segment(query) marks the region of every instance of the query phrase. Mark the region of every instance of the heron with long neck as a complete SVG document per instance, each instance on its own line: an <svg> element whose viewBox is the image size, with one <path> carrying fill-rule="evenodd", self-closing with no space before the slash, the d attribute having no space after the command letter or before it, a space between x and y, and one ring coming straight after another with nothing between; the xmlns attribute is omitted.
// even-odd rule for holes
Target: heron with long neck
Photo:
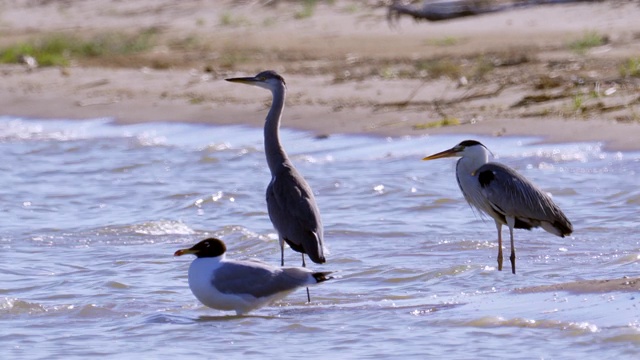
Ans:
<svg viewBox="0 0 640 360"><path fill-rule="evenodd" d="M297 170L288 157L281 143L279 131L287 91L285 79L274 71L269 70L260 73L253 77L244 77L227 79L227 81L256 86L269 90L272 94L272 103L266 118L264 128L264 142L266 159L271 175L271 180L266 190L266 198L269 216L274 227L278 233L281 252L281 266L284 266L284 243L288 244L291 249L302 254L302 267L306 266L304 257L306 253L314 263L321 264L326 262L324 251L323 234L323 228L319 210L312 190L304 178Z"/></svg>
<svg viewBox="0 0 640 360"><path fill-rule="evenodd" d="M569 236L573 230L573 226L562 211L549 196L527 179L512 169L502 164L489 161L490 151L480 142L473 140L465 140L452 148L426 157L422 160L431 160L448 157L459 157L456 167L456 179L466 201L472 206L493 218L498 232L498 270L502 270L503 259L502 244L502 225L509 226L511 251L510 259L512 268L512 274L516 273L516 260L513 229L517 228L529 230L536 227L541 227L548 232L561 237Z"/></svg>

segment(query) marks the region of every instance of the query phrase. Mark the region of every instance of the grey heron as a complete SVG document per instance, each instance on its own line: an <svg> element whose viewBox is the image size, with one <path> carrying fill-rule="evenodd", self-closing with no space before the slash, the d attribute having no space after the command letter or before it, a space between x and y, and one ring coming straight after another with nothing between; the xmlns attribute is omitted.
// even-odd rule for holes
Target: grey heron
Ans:
<svg viewBox="0 0 640 360"><path fill-rule="evenodd" d="M237 315L241 315L274 302L283 298L298 288L319 283L331 279L330 272L314 272L306 268L298 267L276 267L259 261L251 260L246 261L232 260L225 258L226 246L222 240L214 238L208 238L189 248L177 250L173 256L181 256L187 254L194 254L196 258L189 267L188 276L189 287L196 298L203 304L209 307L221 310L235 311Z"/></svg>
<svg viewBox="0 0 640 360"><path fill-rule="evenodd" d="M281 253L281 266L284 266L284 247L285 241L294 251L302 253L302 267L306 266L304 255L306 253L314 263L321 264L326 262L324 253L323 228L319 210L312 190L304 178L297 170L289 159L280 141L279 128L284 107L287 87L284 78L274 71L269 70L261 72L253 77L230 78L225 80L232 82L256 86L272 91L272 104L265 121L264 132L264 142L266 158L271 175L271 180L266 190L266 200L270 219L278 234Z"/></svg>
<svg viewBox="0 0 640 360"><path fill-rule="evenodd" d="M552 234L562 237L570 235L574 228L565 215L549 196L524 177L505 165L489 161L490 151L480 142L473 140L465 140L450 149L423 158L423 160L431 160L448 157L460 157L456 165L456 176L458 184L466 201L473 207L493 218L498 232L498 270L502 270L503 257L502 250L502 226L507 225L510 231L511 253L510 258L513 275L516 271L514 238L513 230L517 228L529 230L533 228L540 227Z"/></svg>

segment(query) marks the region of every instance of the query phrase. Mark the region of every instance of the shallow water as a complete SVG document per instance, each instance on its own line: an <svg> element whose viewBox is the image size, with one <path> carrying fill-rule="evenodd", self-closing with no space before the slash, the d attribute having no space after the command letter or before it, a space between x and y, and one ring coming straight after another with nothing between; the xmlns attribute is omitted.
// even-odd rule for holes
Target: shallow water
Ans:
<svg viewBox="0 0 640 360"><path fill-rule="evenodd" d="M262 129L159 123L118 126L108 120L72 121L39 121L0 117L1 218L0 305L2 359L70 359L101 355L105 358L310 358L330 355L339 358L544 358L633 358L640 353L640 295L636 293L575 294L563 292L515 294L512 289L580 280L637 276L640 269L640 240L638 233L640 153L610 153L595 143L543 144L532 138L477 138L504 161L550 193L574 224L575 234L562 240L541 230L515 232L519 274L496 270L497 243L493 221L476 215L465 203L454 179L455 160L420 161L421 157L450 147L469 136L386 138L343 136L316 139L311 134L283 129L283 142L293 161L316 192L330 252L327 264L313 268L338 271L340 278L311 289L312 304L305 304L305 291L297 291L281 302L241 318L199 305L188 289L186 274L191 259L172 257L174 251L212 235L225 239L232 258L257 258L277 265L280 256L276 235L268 219L263 193L270 177L262 151ZM299 265L300 255L287 250L286 264Z"/></svg>

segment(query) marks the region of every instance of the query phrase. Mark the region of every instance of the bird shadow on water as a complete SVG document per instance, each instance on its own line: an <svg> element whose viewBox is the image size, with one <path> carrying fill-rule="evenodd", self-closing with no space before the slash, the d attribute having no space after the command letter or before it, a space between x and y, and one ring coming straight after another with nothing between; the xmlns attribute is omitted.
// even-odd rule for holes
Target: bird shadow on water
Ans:
<svg viewBox="0 0 640 360"><path fill-rule="evenodd" d="M437 312L454 308L464 304L430 304L395 306L381 306L378 304L359 304L354 306L342 305L328 305L316 307L306 306L297 306L285 308L281 308L276 313L272 314L259 315L253 314L238 315L232 314L210 315L202 315L195 317L165 314L156 314L145 317L144 323L149 324L167 324L186 325L198 323L207 323L248 320L253 319L278 320L299 318L302 315L308 315L325 313L330 312L345 312L370 314L372 310L380 311L378 310L397 312L420 316L431 314Z"/></svg>
<svg viewBox="0 0 640 360"><path fill-rule="evenodd" d="M185 325L197 323L216 322L233 321L251 319L278 319L282 317L276 315L250 315L252 314L242 315L229 314L227 315L203 315L195 317L164 314L156 314L147 317L144 321L144 323L151 324L170 324Z"/></svg>
<svg viewBox="0 0 640 360"><path fill-rule="evenodd" d="M424 315L465 305L461 303L451 304L425 304L403 305L395 305L386 304L382 305L378 302L374 303L346 305L347 304L322 306L313 308L307 307L294 307L282 310L279 314L281 317L296 317L300 315L310 315L310 313L342 312L371 314L372 310L386 312L388 311L405 313L415 315Z"/></svg>
<svg viewBox="0 0 640 360"><path fill-rule="evenodd" d="M231 321L249 319L278 319L282 318L278 316L262 315L258 315L247 314L243 315L230 315L208 316L199 316L194 322L212 322Z"/></svg>

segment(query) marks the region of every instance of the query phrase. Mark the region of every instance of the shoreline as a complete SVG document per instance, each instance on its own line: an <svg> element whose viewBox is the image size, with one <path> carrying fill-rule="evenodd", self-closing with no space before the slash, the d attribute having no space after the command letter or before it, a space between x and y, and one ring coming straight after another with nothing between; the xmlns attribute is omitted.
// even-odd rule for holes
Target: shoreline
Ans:
<svg viewBox="0 0 640 360"><path fill-rule="evenodd" d="M136 72L140 74L139 84L143 84L151 77L159 78L167 75L159 71L153 76L140 70L88 69L65 69L71 74L68 79L59 74L60 69L49 68L35 70L27 76L37 78L32 84L23 79L23 86L39 88L34 95L6 94L0 100L0 107L3 115L41 119L73 119L112 118L116 123L167 122L206 123L217 125L232 125L242 124L261 129L271 96L260 89L246 89L226 82L222 79L210 79L196 85L203 88L210 88L221 97L196 103L187 97L162 98L161 93L142 89L130 88L132 95L123 90L117 79L122 78L135 83ZM290 90L281 126L311 132L319 136L329 136L333 134L367 135L385 137L457 134L492 136L528 136L540 138L543 143L564 143L587 142L601 143L606 151L640 151L640 123L618 123L613 120L548 118L524 119L495 118L485 119L481 117L471 122L455 125L418 128L424 121L419 111L410 110L398 111L380 111L364 106L338 110L330 105L306 105L290 98L300 98L302 93L289 84ZM175 77L177 83L184 82L193 77L187 70L173 70L170 79L158 80L171 83ZM242 96L246 98L238 102L228 102L224 97ZM45 86L53 88L59 87L62 91L50 92L43 90ZM170 88L170 83L154 87L161 90Z"/></svg>

